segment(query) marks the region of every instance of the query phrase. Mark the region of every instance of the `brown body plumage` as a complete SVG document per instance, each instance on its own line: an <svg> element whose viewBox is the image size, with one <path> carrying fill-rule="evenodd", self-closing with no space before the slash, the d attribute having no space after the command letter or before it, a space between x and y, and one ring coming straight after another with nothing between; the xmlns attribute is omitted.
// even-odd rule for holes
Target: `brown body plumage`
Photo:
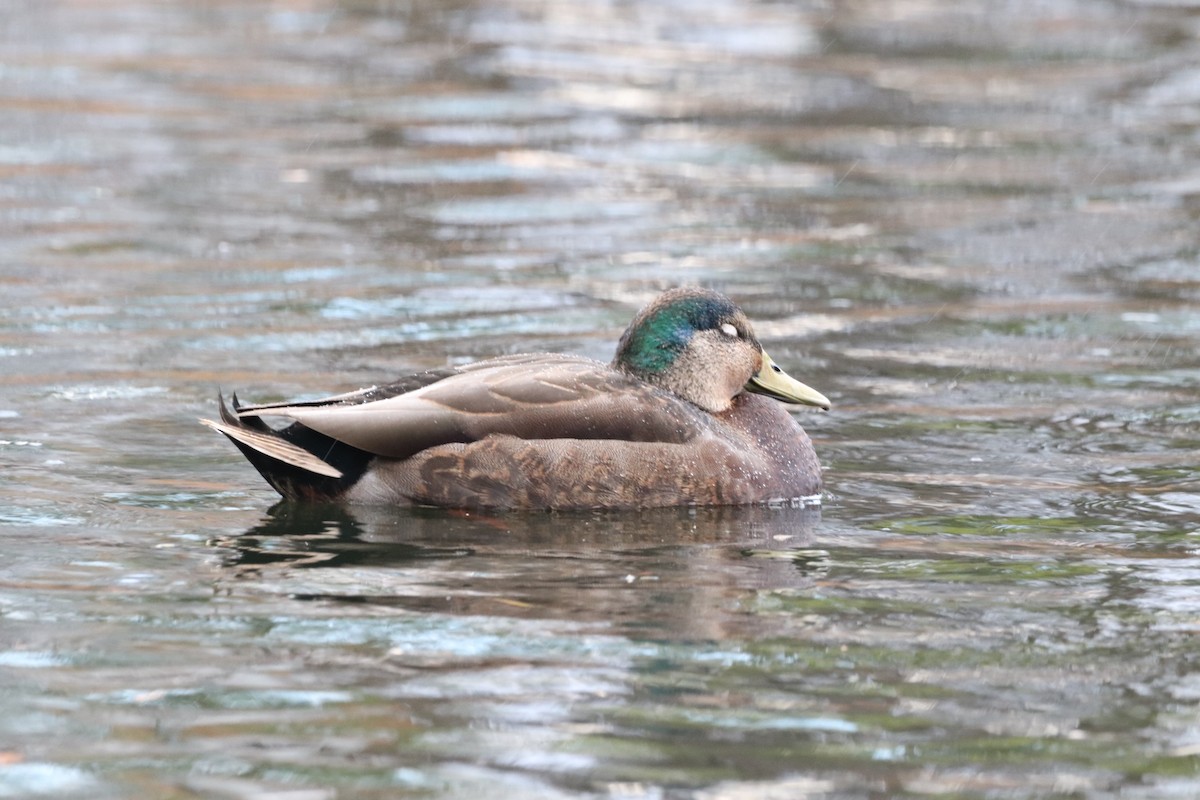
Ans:
<svg viewBox="0 0 1200 800"><path fill-rule="evenodd" d="M666 292L637 316L624 336L612 365L577 356L544 354L511 356L410 376L396 383L313 402L254 406L221 406L222 422L204 421L228 436L281 494L289 498L473 508L620 508L757 503L816 495L821 489L820 468L808 436L775 399L828 407L825 397L783 374L763 352L742 312L723 295L695 288ZM293 420L290 426L275 430L261 420L273 416Z"/></svg>

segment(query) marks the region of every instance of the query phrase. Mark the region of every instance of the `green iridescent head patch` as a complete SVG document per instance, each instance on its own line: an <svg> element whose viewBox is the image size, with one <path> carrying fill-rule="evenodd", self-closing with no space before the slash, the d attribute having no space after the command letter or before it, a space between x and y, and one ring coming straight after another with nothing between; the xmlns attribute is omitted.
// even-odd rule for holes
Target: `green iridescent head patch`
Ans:
<svg viewBox="0 0 1200 800"><path fill-rule="evenodd" d="M717 328L721 323L735 315L736 307L730 300L717 295L708 293L683 296L654 310L627 331L618 348L617 360L636 373L654 374L664 372L688 345L693 335L698 331Z"/></svg>

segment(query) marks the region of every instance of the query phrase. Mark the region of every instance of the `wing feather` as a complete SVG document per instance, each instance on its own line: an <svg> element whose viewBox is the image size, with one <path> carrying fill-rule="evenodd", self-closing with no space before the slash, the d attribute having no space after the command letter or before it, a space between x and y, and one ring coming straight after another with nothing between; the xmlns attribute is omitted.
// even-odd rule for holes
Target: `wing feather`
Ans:
<svg viewBox="0 0 1200 800"><path fill-rule="evenodd" d="M495 359L457 370L405 392L392 394L389 387L336 396L325 403L277 404L238 408L239 417L282 416L372 454L401 459L440 444L477 441L495 433L527 439L609 439L679 443L690 440L707 428L705 415L690 404L593 360L572 356L539 355ZM378 399L362 399L367 392L375 392Z"/></svg>
<svg viewBox="0 0 1200 800"><path fill-rule="evenodd" d="M276 435L201 418L201 423L267 456L316 474L340 479L344 473L305 450L292 444Z"/></svg>

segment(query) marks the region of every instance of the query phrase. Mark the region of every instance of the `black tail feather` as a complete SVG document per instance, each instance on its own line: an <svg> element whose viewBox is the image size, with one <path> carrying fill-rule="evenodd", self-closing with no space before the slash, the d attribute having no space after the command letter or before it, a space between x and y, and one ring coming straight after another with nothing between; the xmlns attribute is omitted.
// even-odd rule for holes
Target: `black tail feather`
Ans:
<svg viewBox="0 0 1200 800"><path fill-rule="evenodd" d="M336 500L360 479L376 456L295 422L281 429L273 429L258 417L240 417L237 413L240 408L236 395L232 396L233 405L231 410L219 393L220 416L223 423L229 427L250 430L271 435L307 452L339 471L340 477L322 475L267 454L227 434L227 436L270 485L285 498L291 500L318 501Z"/></svg>

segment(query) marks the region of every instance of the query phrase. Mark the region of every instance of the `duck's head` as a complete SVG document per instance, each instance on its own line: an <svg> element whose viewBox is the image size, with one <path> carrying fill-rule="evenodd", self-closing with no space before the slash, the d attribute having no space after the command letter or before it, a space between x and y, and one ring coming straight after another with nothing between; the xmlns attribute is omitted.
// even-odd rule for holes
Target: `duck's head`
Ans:
<svg viewBox="0 0 1200 800"><path fill-rule="evenodd" d="M763 394L788 403L809 405L828 410L831 404L824 395L789 376L770 359L755 336L743 311L727 297L715 291L693 287L684 287L666 291L638 313L621 338L613 363L614 367L673 393L715 414L729 408L734 397L743 391Z"/></svg>

